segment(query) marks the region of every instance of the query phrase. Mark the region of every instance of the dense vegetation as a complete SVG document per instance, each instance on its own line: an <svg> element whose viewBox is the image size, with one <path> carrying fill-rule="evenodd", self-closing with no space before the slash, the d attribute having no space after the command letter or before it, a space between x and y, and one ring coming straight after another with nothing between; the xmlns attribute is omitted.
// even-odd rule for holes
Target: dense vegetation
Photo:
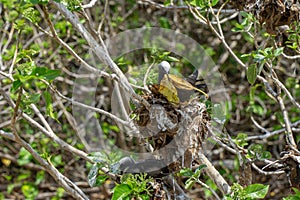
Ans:
<svg viewBox="0 0 300 200"><path fill-rule="evenodd" d="M121 0L82 1L78 0L0 0L0 183L0 199L204 199L300 199L300 46L299 1L265 0L252 1L194 0L183 1ZM171 66L170 74L157 83L158 64L167 60ZM192 92L191 97L183 102L180 98L180 90L192 91L200 89L207 93L208 97L199 92ZM199 68L197 78L187 83L195 69ZM160 159L172 157L170 162L163 163ZM153 156L143 159L142 153ZM175 146L167 148L175 140Z"/></svg>

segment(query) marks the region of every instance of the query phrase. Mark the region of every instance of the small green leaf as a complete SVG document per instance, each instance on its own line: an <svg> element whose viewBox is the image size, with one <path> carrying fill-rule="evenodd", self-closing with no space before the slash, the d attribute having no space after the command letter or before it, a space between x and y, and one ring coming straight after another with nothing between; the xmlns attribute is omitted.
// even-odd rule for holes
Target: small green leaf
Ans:
<svg viewBox="0 0 300 200"><path fill-rule="evenodd" d="M202 164L195 170L195 174L192 176L196 179L198 179L201 174L202 169L206 168L207 166L205 164Z"/></svg>
<svg viewBox="0 0 300 200"><path fill-rule="evenodd" d="M38 185L44 180L45 176L45 171L39 171L36 175L35 185Z"/></svg>
<svg viewBox="0 0 300 200"><path fill-rule="evenodd" d="M30 171L28 172L24 172L18 175L17 180L20 181L24 180L30 177L31 175Z"/></svg>
<svg viewBox="0 0 300 200"><path fill-rule="evenodd" d="M52 160L51 158L52 163L55 167L64 165L64 163L62 159L62 155L55 155L57 156L52 156Z"/></svg>
<svg viewBox="0 0 300 200"><path fill-rule="evenodd" d="M253 104L251 106L250 104L251 110L252 112L260 116L263 116L265 112L264 108L262 106Z"/></svg>
<svg viewBox="0 0 300 200"><path fill-rule="evenodd" d="M211 5L212 7L216 5L219 1L220 0L211 0Z"/></svg>
<svg viewBox="0 0 300 200"><path fill-rule="evenodd" d="M11 194L11 193L16 185L12 183L13 184L9 184L7 187L7 193L10 194Z"/></svg>
<svg viewBox="0 0 300 200"><path fill-rule="evenodd" d="M31 103L29 104L34 103L34 104L40 101L40 98L41 94L31 94L30 93L29 97L28 101L29 99L28 103Z"/></svg>
<svg viewBox="0 0 300 200"><path fill-rule="evenodd" d="M187 168L183 168L185 169L181 169L179 173L181 176L185 176L189 177L193 175L195 173L191 170L193 169Z"/></svg>
<svg viewBox="0 0 300 200"><path fill-rule="evenodd" d="M258 62L262 62L266 57L264 55L257 53L256 53L252 55L254 59L254 61Z"/></svg>
<svg viewBox="0 0 300 200"><path fill-rule="evenodd" d="M269 185L257 184L253 184L248 186L243 190L246 192L246 198L255 199L264 198L266 195L268 191L269 187Z"/></svg>
<svg viewBox="0 0 300 200"><path fill-rule="evenodd" d="M284 47L281 47L276 49L275 48L274 55L276 57L282 54L283 52Z"/></svg>
<svg viewBox="0 0 300 200"><path fill-rule="evenodd" d="M24 195L26 199L31 200L31 199L34 200L35 198L38 194L38 190L37 186L32 183L24 183L21 188L22 192Z"/></svg>
<svg viewBox="0 0 300 200"><path fill-rule="evenodd" d="M34 76L30 75L26 75L22 76L24 75L19 75L19 80L23 83L24 83L29 80L32 79L37 78Z"/></svg>
<svg viewBox="0 0 300 200"><path fill-rule="evenodd" d="M205 165L205 164L201 164L195 171L196 172L200 171L208 166Z"/></svg>
<svg viewBox="0 0 300 200"><path fill-rule="evenodd" d="M11 90L12 94L13 93L22 85L22 82L18 79L19 80L15 80L12 85Z"/></svg>
<svg viewBox="0 0 300 200"><path fill-rule="evenodd" d="M234 141L238 146L243 147L247 145L248 145L247 139L248 135L244 133L239 133L235 139L234 140Z"/></svg>
<svg viewBox="0 0 300 200"><path fill-rule="evenodd" d="M250 84L254 84L256 79L257 73L257 69L255 64L253 64L249 66L247 70L247 77L248 81Z"/></svg>
<svg viewBox="0 0 300 200"><path fill-rule="evenodd" d="M59 122L57 118L57 114L58 113L54 112L52 103L52 99L51 94L47 91L46 90L43 94L46 102L46 114L51 117L51 118L57 120L55 121Z"/></svg>
<svg viewBox="0 0 300 200"><path fill-rule="evenodd" d="M21 165L22 165L30 163L33 158L31 154L30 154L23 146L20 150L18 159L17 160L18 164Z"/></svg>

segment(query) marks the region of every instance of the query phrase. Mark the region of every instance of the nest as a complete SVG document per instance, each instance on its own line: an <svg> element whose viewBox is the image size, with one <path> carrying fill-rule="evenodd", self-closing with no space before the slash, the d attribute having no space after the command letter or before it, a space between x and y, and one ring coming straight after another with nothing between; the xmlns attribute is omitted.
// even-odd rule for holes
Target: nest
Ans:
<svg viewBox="0 0 300 200"><path fill-rule="evenodd" d="M299 2L298 0L282 1L284 0L266 0L262 1L252 0L248 0L244 1L240 0L229 1L234 7L240 10L244 10L248 12L252 12L258 19L261 24L265 23L266 30L268 33L276 35L278 31L277 32L277 28L284 25L289 25L295 21L299 21L299 11L300 7L298 6Z"/></svg>
<svg viewBox="0 0 300 200"><path fill-rule="evenodd" d="M162 159L171 164L169 166L172 171L176 171L182 167L191 167L196 160L196 155L199 151L208 134L208 128L210 125L210 116L206 108L205 104L199 101L199 98L193 98L188 101L177 104L176 105L171 103L162 95L158 91L158 86L153 84L150 88L152 94L144 95L143 98L151 105L149 110L143 106L138 108L133 112L137 115L135 122L139 129L144 141L143 142L148 144L151 148L147 149L153 152L157 159ZM178 162L180 157L185 162Z"/></svg>

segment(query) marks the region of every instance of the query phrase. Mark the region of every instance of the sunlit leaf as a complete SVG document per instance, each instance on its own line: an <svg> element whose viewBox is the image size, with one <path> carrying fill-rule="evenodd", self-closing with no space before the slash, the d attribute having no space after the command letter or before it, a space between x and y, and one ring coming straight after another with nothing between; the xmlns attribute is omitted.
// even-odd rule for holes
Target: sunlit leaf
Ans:
<svg viewBox="0 0 300 200"><path fill-rule="evenodd" d="M7 167L9 167L11 163L11 160L5 158L1 158L1 162Z"/></svg>
<svg viewBox="0 0 300 200"><path fill-rule="evenodd" d="M127 196L127 199L131 199L129 198L128 197L132 190L129 186L130 185L124 184L119 184L121 185L117 185L114 189L113 196L112 195L112 200L121 200L126 198Z"/></svg>
<svg viewBox="0 0 300 200"><path fill-rule="evenodd" d="M172 83L169 79L167 75L165 75L161 81L160 84L159 89L159 93L160 93L165 97L166 97L169 102L177 104L179 103L179 99L177 94L177 90L176 89Z"/></svg>
<svg viewBox="0 0 300 200"><path fill-rule="evenodd" d="M248 186L244 189L246 193L246 197L252 199L264 198L266 195L268 191L269 187L269 185L257 184L253 184Z"/></svg>

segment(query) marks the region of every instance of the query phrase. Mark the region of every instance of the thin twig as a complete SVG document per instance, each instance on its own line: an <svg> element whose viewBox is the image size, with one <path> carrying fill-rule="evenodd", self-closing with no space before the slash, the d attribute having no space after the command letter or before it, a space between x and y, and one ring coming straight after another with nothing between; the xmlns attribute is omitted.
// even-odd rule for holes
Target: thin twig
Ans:
<svg viewBox="0 0 300 200"><path fill-rule="evenodd" d="M102 27L104 23L106 17L108 5L108 0L105 0L104 10L103 15L98 27L97 31L99 35L100 35Z"/></svg>
<svg viewBox="0 0 300 200"><path fill-rule="evenodd" d="M9 74L12 74L15 63L17 58L19 45L19 40L20 32L18 32L16 40L16 45L15 49L16 47L14 54L11 65L9 69Z"/></svg>
<svg viewBox="0 0 300 200"><path fill-rule="evenodd" d="M275 81L275 85L276 83L285 93L289 98L294 105L300 109L300 104L296 101L288 90L283 83L281 83L278 79L274 77L274 78L271 79Z"/></svg>
<svg viewBox="0 0 300 200"><path fill-rule="evenodd" d="M152 63L151 64L147 69L146 74L145 74L143 82L144 88L148 93L152 93L151 92L148 87L147 84L147 80L150 72L154 64L154 62Z"/></svg>

